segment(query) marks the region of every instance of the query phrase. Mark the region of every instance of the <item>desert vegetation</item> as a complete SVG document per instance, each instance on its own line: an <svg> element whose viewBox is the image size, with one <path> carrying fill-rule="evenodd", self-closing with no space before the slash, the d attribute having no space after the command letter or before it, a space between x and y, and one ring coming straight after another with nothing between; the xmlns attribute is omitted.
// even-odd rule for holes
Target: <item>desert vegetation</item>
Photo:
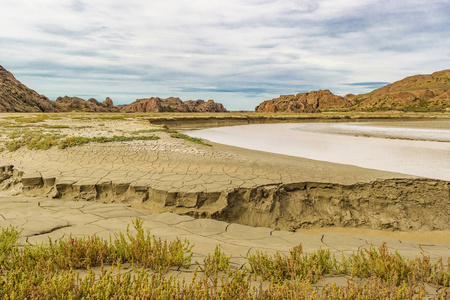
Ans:
<svg viewBox="0 0 450 300"><path fill-rule="evenodd" d="M160 133L169 135L174 138L182 139L204 145L208 145L200 139L193 138L170 129L166 126L151 126L147 120L138 115L122 114L32 114L25 115L7 116L0 119L0 151L8 150L13 151L17 150L23 147L32 150L45 150L55 147L63 149L81 145L93 142L98 143L142 141L157 140L161 138L154 133ZM138 128L146 127L148 128L135 130L134 125L139 124ZM121 124L119 129L117 124Z"/></svg>
<svg viewBox="0 0 450 300"><path fill-rule="evenodd" d="M2 228L0 234L0 298L5 299L205 299L421 299L425 297L436 299L448 299L450 295L450 258L432 263L424 251L414 260L403 259L399 254L389 252L386 243L377 248L361 249L337 260L329 250L319 249L311 253L305 253L300 245L291 249L288 255L278 253L271 255L260 251L247 256L247 265L240 269L230 266L230 256L225 255L218 247L201 262L192 263L192 245L186 240L175 239L171 241L158 239L145 229L141 220L137 218L126 231L106 240L96 236L86 237L71 237L35 246L28 245L20 246L17 241L21 231L13 227ZM191 280L174 277L172 270L192 270ZM347 284L321 283L325 277L331 283L333 278L347 278Z"/></svg>

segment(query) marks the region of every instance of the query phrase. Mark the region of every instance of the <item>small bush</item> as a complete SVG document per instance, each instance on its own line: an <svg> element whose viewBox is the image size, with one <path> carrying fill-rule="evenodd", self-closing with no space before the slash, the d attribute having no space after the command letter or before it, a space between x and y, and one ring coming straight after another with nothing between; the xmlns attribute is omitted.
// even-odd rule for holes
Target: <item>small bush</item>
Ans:
<svg viewBox="0 0 450 300"><path fill-rule="evenodd" d="M16 230L13 226L8 227L10 228L2 228L1 232L0 233L0 270L4 264L12 253L18 250L17 245L17 240L21 232L21 231Z"/></svg>
<svg viewBox="0 0 450 300"><path fill-rule="evenodd" d="M188 268L191 264L192 253L191 250L193 246L186 239L183 243L178 238L174 241L170 242L159 240L155 236L151 236L149 231L145 231L142 227L142 222L139 218L133 222L134 228L137 232L136 236L131 234L128 225L126 237L121 232L111 244L109 255L111 261L115 264L120 264L126 262L130 262L134 264L139 265L145 268L150 268L161 273L165 273L169 267L174 266Z"/></svg>
<svg viewBox="0 0 450 300"><path fill-rule="evenodd" d="M105 241L97 236L93 236L89 238L82 237L84 238L69 237L68 239L60 240L56 243L53 243L50 239L49 248L49 254L53 259L54 263L61 269L73 269L82 268L87 269L91 267L100 266L106 261L109 246L107 241Z"/></svg>
<svg viewBox="0 0 450 300"><path fill-rule="evenodd" d="M21 141L17 140L13 140L9 142L6 142L6 149L8 149L10 151L15 151L19 149L19 148L23 146L23 143Z"/></svg>
<svg viewBox="0 0 450 300"><path fill-rule="evenodd" d="M290 250L289 256L285 256L277 252L274 256L270 256L266 253L259 251L249 256L248 259L250 266L250 271L256 275L260 275L263 279L270 280L277 282L294 279L299 280L308 279L312 282L316 282L321 278L323 274L338 274L343 272L334 256L332 256L329 250L320 249L310 254L304 253L301 245L299 245Z"/></svg>
<svg viewBox="0 0 450 300"><path fill-rule="evenodd" d="M224 254L220 249L219 246L216 246L215 250L213 255L209 254L208 255L204 260L203 267L201 267L201 269L204 273L207 276L216 275L220 272L219 271L223 272L227 272L230 271L230 266L229 261L231 257L231 254L229 257Z"/></svg>

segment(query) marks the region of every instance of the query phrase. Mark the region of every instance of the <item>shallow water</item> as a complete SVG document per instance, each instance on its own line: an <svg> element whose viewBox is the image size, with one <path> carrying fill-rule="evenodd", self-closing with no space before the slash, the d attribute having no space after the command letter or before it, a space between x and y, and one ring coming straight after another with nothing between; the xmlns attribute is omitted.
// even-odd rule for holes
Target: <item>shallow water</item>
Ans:
<svg viewBox="0 0 450 300"><path fill-rule="evenodd" d="M215 142L250 149L295 156L324 161L353 165L368 168L401 173L444 180L450 180L450 130L446 129L420 128L400 128L385 124L381 125L374 122L364 123L311 123L289 124L263 124L212 128L187 132L187 134Z"/></svg>

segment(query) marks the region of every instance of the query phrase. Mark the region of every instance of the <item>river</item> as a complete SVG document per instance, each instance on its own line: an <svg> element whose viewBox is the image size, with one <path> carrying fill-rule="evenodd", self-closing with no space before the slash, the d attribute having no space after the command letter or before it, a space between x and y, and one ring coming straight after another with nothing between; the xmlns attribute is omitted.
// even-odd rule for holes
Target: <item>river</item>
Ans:
<svg viewBox="0 0 450 300"><path fill-rule="evenodd" d="M449 121L436 121L400 122L391 122L307 123L271 124L264 124L237 126L219 127L185 132L191 136L206 139L213 142L250 149L337 163L353 165L361 167L401 173L423 177L445 180L450 180L450 134Z"/></svg>

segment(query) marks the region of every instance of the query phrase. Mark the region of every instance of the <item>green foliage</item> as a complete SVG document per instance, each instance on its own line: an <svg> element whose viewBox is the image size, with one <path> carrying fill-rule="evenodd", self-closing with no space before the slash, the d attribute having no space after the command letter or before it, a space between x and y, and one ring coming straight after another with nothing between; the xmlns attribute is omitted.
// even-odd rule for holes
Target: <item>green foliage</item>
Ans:
<svg viewBox="0 0 450 300"><path fill-rule="evenodd" d="M167 272L168 268L174 266L188 268L191 264L192 253L191 250L193 246L186 240L183 242L177 238L176 240L169 242L158 239L154 236L151 236L149 231L145 231L142 227L142 220L136 219L133 223L135 229L138 235L132 235L128 225L126 236L122 233L117 236L115 240L111 242L112 247L108 251L108 258L115 264L120 264L125 262L129 262L146 268L150 268L158 272L163 273Z"/></svg>
<svg viewBox="0 0 450 300"><path fill-rule="evenodd" d="M173 133L169 135L173 138L185 139L184 140L196 143L207 146L212 146L211 144L205 143L202 139L188 136L188 135L181 133Z"/></svg>
<svg viewBox="0 0 450 300"><path fill-rule="evenodd" d="M229 257L224 254L220 249L219 246L216 246L215 250L213 255L209 254L208 255L204 260L203 265L203 267L200 267L206 276L216 275L220 272L219 271L228 273L230 270L230 264L229 262L231 258L231 254Z"/></svg>
<svg viewBox="0 0 450 300"><path fill-rule="evenodd" d="M58 267L62 269L73 269L82 268L87 269L89 268L103 265L107 258L107 254L109 247L108 242L103 240L97 236L79 238L69 237L68 239L60 240L54 244L50 239L48 252L49 256Z"/></svg>
<svg viewBox="0 0 450 300"><path fill-rule="evenodd" d="M256 275L260 275L264 279L279 282L292 279L299 280L308 279L312 282L318 281L325 274L336 274L343 273L337 261L327 248L327 250L320 249L310 254L304 253L301 245L299 245L290 250L289 256L285 256L277 252L275 255L271 256L264 252L258 251L254 254L250 255L248 259L250 266L250 271Z"/></svg>
<svg viewBox="0 0 450 300"><path fill-rule="evenodd" d="M4 264L12 253L18 250L17 245L17 240L21 232L21 231L16 230L13 226L8 227L10 228L2 228L1 232L0 233L0 269Z"/></svg>
<svg viewBox="0 0 450 300"><path fill-rule="evenodd" d="M397 253L390 253L387 248L386 243L383 243L378 250L371 246L370 249L360 249L356 254L354 253L350 256L351 271L350 276L364 278L375 276L391 284L399 284L404 281L413 278L408 278L408 276L412 275L414 266L404 259Z"/></svg>
<svg viewBox="0 0 450 300"><path fill-rule="evenodd" d="M73 137L68 137L60 140L58 146L58 148L63 149L80 145L85 144L90 142L91 140L90 138L77 136L71 136Z"/></svg>
<svg viewBox="0 0 450 300"><path fill-rule="evenodd" d="M124 136L102 137L96 137L90 138L78 136L68 137L64 139L60 140L58 147L61 149L72 147L84 144L91 142L103 143L112 142L124 142L138 140L157 140L160 138L156 136L138 136L130 137Z"/></svg>
<svg viewBox="0 0 450 300"><path fill-rule="evenodd" d="M141 130L131 132L131 134L135 135L148 133L161 132L173 133L177 133L176 131L170 130L167 128L155 128L151 129Z"/></svg>
<svg viewBox="0 0 450 300"><path fill-rule="evenodd" d="M5 147L6 145L6 149L8 149L10 151L15 151L19 149L19 148L23 146L23 144L18 140L13 140L9 142L6 142Z"/></svg>
<svg viewBox="0 0 450 300"><path fill-rule="evenodd" d="M231 269L229 262L231 256L226 256L217 246L213 254L208 254L200 268L196 268L190 282L166 274L170 267L189 268L192 257L191 246L188 241L182 242L178 240L167 242L156 238L143 228L143 221L135 219L132 229L128 226L126 234L119 234L107 241L96 236L80 238L72 237L43 245L18 247L17 240L20 232L11 226L0 231L0 299L281 299L420 299L431 296L425 290L425 282L433 283L439 291L434 295L436 299L447 299L450 295L449 281L450 275L450 259L445 265L442 260L433 264L422 250L422 256L413 260L406 260L396 253L390 253L384 243L378 250L373 247L353 253L345 262L338 263L328 250L319 249L311 254L304 253L301 246L294 247L287 256L276 254L272 256L259 252L247 257L252 271ZM334 275L339 273L349 275L347 285L326 284L322 286L313 284L324 274ZM122 272L122 263L131 263L133 271ZM252 279L252 274L266 280L258 286ZM86 275L81 276L77 268L87 269ZM102 266L101 271L96 273L91 267ZM198 276L199 269L207 276Z"/></svg>
<svg viewBox="0 0 450 300"><path fill-rule="evenodd" d="M46 121L47 117L46 115L31 115L29 116L19 116L5 117L8 119L14 119L15 122L20 123L37 123Z"/></svg>

